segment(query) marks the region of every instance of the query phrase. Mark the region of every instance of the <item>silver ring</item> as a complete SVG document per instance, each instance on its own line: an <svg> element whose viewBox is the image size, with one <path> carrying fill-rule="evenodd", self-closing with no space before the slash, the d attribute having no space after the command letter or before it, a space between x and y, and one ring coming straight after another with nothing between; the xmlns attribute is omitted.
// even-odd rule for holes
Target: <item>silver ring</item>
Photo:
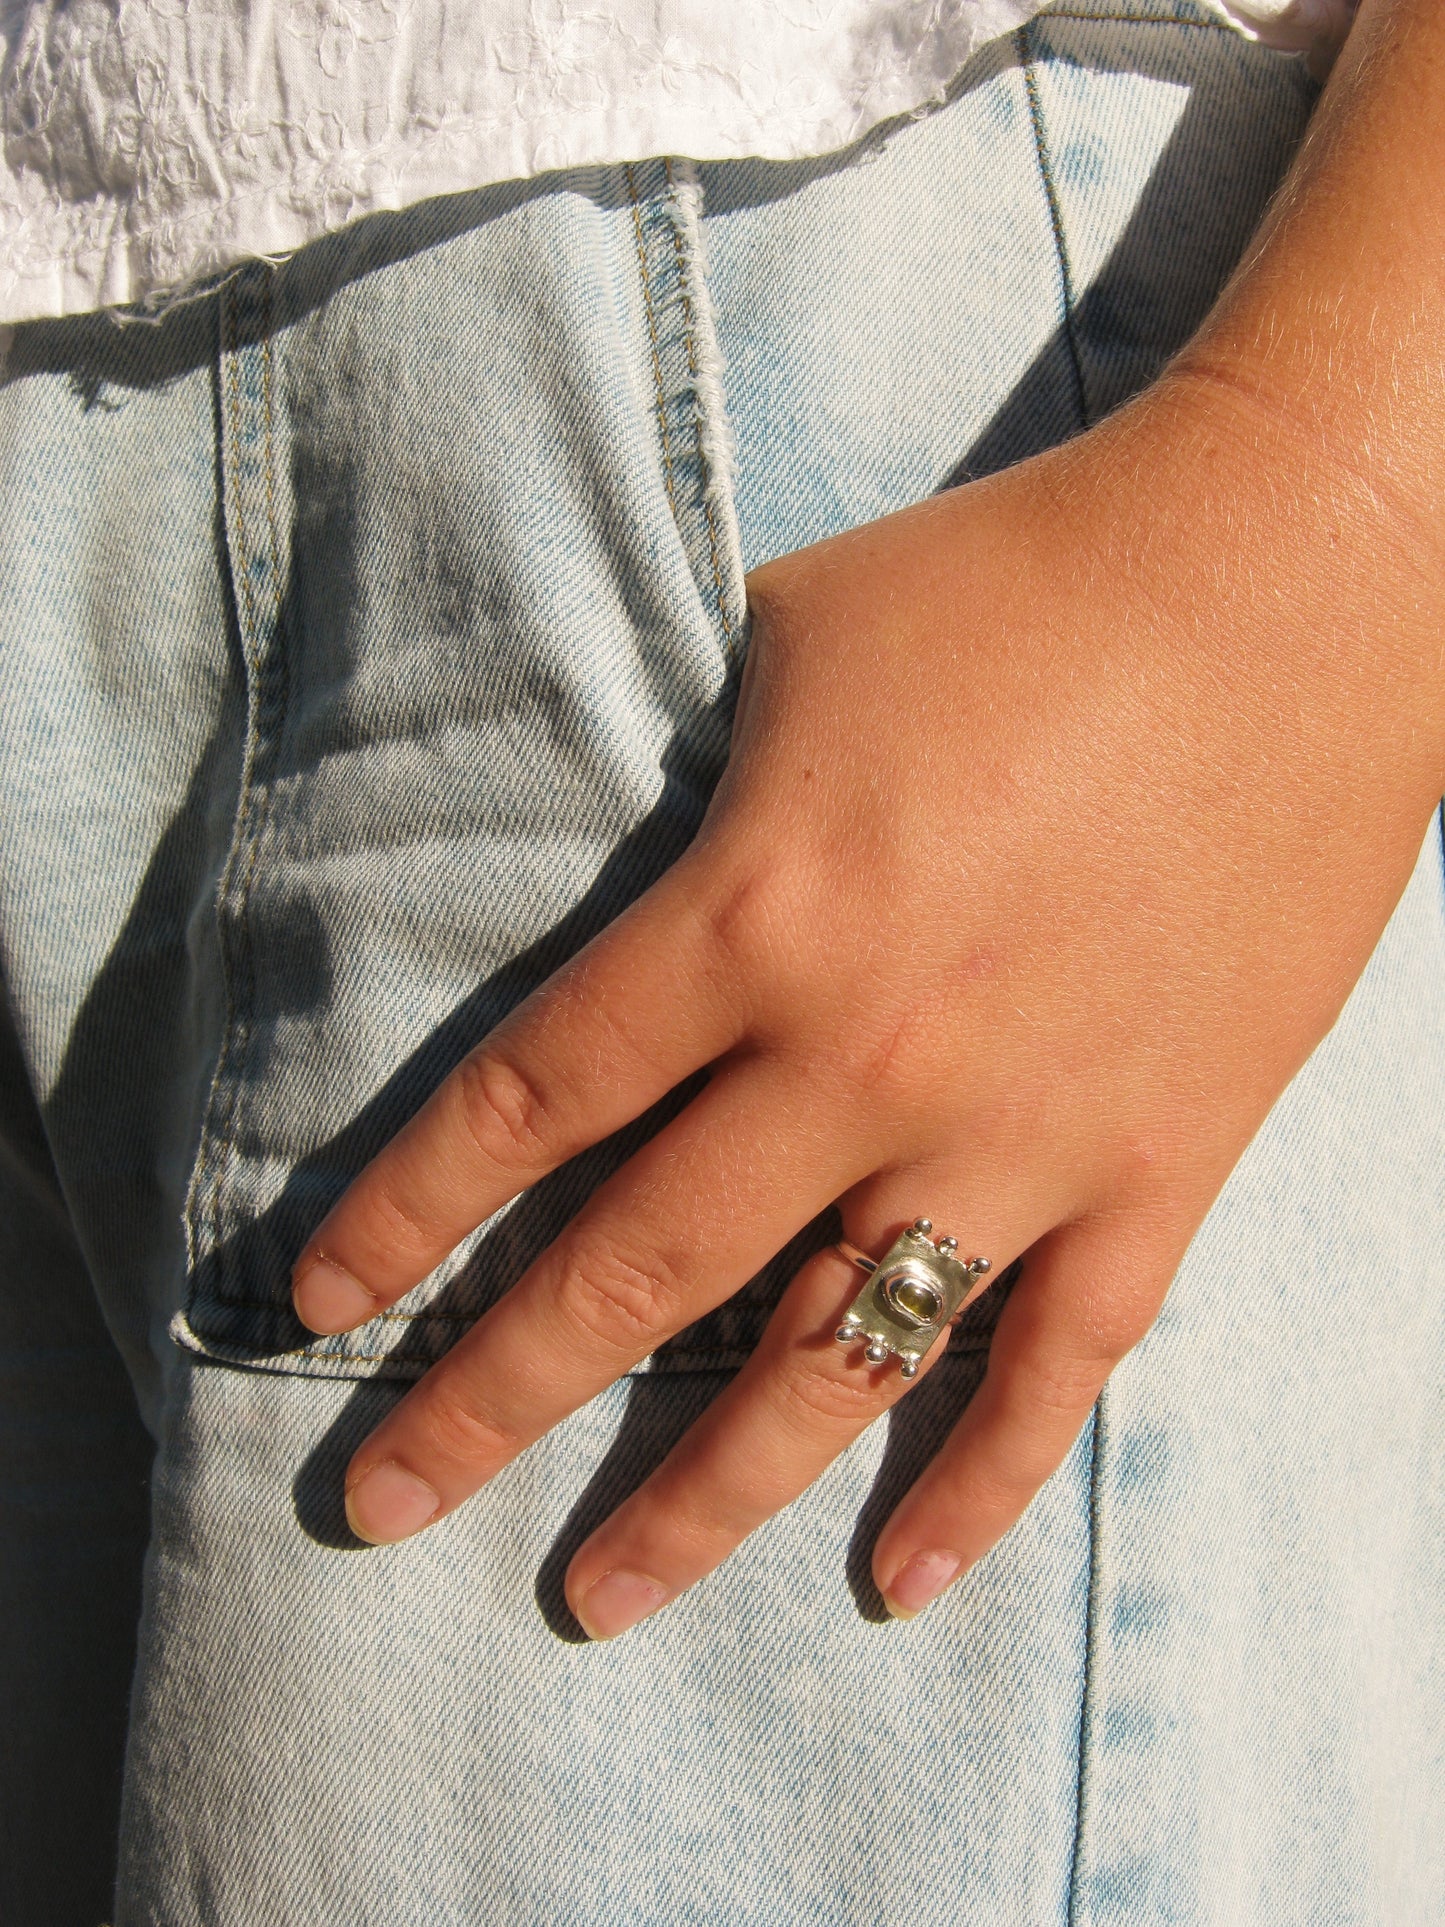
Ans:
<svg viewBox="0 0 1445 1927"><path fill-rule="evenodd" d="M866 1360L880 1365L896 1354L903 1378L915 1377L923 1357L973 1291L977 1281L993 1268L988 1258L958 1259L956 1238L947 1236L932 1240L932 1221L922 1216L877 1260L844 1239L834 1247L852 1264L868 1273L868 1280L844 1316L835 1336L839 1343L866 1341Z"/></svg>
<svg viewBox="0 0 1445 1927"><path fill-rule="evenodd" d="M859 1247L846 1240L839 1240L833 1248L838 1251L854 1265L870 1275L876 1267L877 1262Z"/></svg>

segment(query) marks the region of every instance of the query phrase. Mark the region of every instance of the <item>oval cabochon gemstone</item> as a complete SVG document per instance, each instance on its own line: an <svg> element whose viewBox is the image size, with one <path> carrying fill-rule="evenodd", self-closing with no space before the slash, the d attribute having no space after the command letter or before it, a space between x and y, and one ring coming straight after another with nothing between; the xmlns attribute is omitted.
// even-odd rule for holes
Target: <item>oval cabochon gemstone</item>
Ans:
<svg viewBox="0 0 1445 1927"><path fill-rule="evenodd" d="M933 1285L905 1271L899 1271L884 1281L884 1291L891 1305L910 1320L922 1324L933 1322L943 1310L943 1298Z"/></svg>

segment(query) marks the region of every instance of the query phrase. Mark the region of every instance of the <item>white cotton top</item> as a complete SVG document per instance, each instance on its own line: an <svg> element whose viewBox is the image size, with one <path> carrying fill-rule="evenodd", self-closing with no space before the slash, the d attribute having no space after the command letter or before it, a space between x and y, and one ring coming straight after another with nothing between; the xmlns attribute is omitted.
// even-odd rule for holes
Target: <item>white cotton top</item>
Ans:
<svg viewBox="0 0 1445 1927"><path fill-rule="evenodd" d="M975 50L1040 10L1044 0L622 0L604 9L591 0L0 0L0 28L9 52L0 71L0 323L153 300L250 255L287 252L361 215L550 169L655 156L803 158L847 146L880 122L936 99ZM1355 0L1202 0L1245 32L1297 51L1342 39Z"/></svg>

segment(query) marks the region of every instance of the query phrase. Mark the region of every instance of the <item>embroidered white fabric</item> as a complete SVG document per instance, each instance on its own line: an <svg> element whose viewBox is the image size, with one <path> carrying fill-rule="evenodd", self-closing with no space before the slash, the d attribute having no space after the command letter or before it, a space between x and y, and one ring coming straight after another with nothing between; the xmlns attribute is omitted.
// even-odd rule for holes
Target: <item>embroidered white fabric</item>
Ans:
<svg viewBox="0 0 1445 1927"><path fill-rule="evenodd" d="M1039 11L1043 0L640 0L621 0L604 10L592 0L0 0L5 56L0 73L0 322L153 300L250 255L284 253L364 213L550 169L673 153L707 159L754 155L785 159L831 151L938 96L975 49ZM1354 0L1202 0L1246 32L1296 50L1332 45L1342 37Z"/></svg>

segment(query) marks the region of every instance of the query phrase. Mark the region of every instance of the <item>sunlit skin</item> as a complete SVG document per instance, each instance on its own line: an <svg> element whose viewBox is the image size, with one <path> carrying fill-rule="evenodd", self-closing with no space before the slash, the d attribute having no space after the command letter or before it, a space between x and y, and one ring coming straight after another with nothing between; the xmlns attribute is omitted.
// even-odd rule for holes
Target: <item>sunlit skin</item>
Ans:
<svg viewBox="0 0 1445 1927"><path fill-rule="evenodd" d="M914 1613L1004 1534L1067 1452L1111 1368L1150 1326L1191 1236L1274 1100L1335 1019L1402 891L1445 783L1445 522L1437 497L1445 411L1445 11L1433 0L1365 0L1306 147L1255 246L1200 335L1151 390L1086 435L1002 474L766 565L749 579L754 635L730 763L696 842L662 880L489 1036L355 1182L314 1234L294 1272L297 1312L316 1331L349 1329L400 1297L508 1199L708 1065L701 1095L594 1195L567 1230L359 1447L347 1475L349 1518L363 1539L400 1539L450 1512L547 1430L741 1285L820 1209L838 1199L848 1239L878 1253L921 1211L999 1266L1027 1254L995 1335L984 1384L877 1539L873 1575L893 1612ZM568 1602L593 1636L611 1636L685 1591L800 1491L909 1387L831 1336L860 1276L831 1250L808 1262L785 1294L756 1353L646 1482L576 1552L567 1577Z"/></svg>

